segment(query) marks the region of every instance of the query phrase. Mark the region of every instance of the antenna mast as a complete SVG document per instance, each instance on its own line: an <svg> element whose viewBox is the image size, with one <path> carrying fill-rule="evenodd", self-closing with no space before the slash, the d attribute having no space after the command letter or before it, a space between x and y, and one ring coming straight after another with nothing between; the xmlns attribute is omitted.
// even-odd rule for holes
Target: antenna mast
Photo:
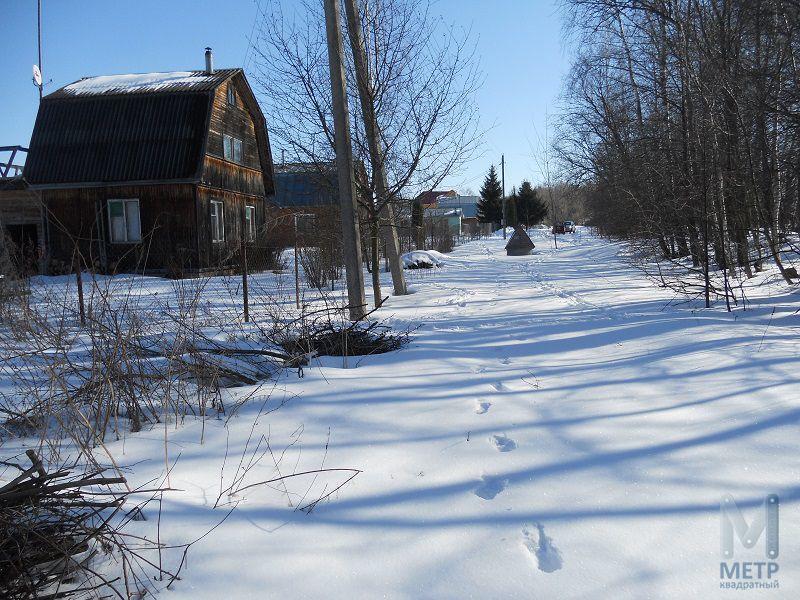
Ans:
<svg viewBox="0 0 800 600"><path fill-rule="evenodd" d="M41 31L41 23L42 5L41 0L38 0L37 5L37 27L38 39L37 37L38 45L38 67L40 75L40 80L37 86L39 90L39 98L41 103L42 98L43 80L41 75L42 69L42 54Z"/></svg>

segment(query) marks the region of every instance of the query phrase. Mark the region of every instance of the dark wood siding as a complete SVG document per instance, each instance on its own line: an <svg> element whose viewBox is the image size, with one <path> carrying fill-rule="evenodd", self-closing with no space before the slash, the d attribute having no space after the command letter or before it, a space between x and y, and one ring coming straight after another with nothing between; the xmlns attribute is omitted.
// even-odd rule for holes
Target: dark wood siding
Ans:
<svg viewBox="0 0 800 600"><path fill-rule="evenodd" d="M262 167L253 116L242 100L236 76L217 88L213 97L202 180L202 184L206 186L260 196L265 196ZM237 164L224 158L223 135L229 135L242 141L242 164ZM227 97L228 85L237 87L236 105L229 105Z"/></svg>
<svg viewBox="0 0 800 600"><path fill-rule="evenodd" d="M213 188L238 192L260 197L264 197L263 176L261 170L246 168L233 164L228 161L212 156L205 156L203 185Z"/></svg>
<svg viewBox="0 0 800 600"><path fill-rule="evenodd" d="M238 193L201 187L198 190L198 233L201 262L209 268L238 268L244 218L244 207L248 205L255 207L256 223L256 239L247 246L256 252L267 245L266 230L267 202L262 198L244 195ZM224 223L225 239L223 243L212 242L211 221L211 200L223 201L224 210ZM257 264L257 256L252 255L253 264Z"/></svg>
<svg viewBox="0 0 800 600"><path fill-rule="evenodd" d="M194 186L190 184L123 186L52 190L43 190L41 194L48 211L50 270L56 272L69 270L74 250L78 249L85 267L104 272L161 272L171 275L178 275L198 268L195 197ZM139 200L142 241L138 243L122 244L109 242L108 199L135 199Z"/></svg>
<svg viewBox="0 0 800 600"><path fill-rule="evenodd" d="M15 245L12 249L14 261L21 269L30 273L41 272L45 266L41 260L44 255L45 247L45 232L42 206L38 194L22 185L22 189L0 189L0 244L10 242ZM27 236L28 230L33 235Z"/></svg>

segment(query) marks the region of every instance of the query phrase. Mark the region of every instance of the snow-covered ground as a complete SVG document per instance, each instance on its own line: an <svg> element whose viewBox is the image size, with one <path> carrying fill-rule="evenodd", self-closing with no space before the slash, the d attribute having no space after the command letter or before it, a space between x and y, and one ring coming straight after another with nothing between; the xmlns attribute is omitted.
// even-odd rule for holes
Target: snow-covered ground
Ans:
<svg viewBox="0 0 800 600"><path fill-rule="evenodd" d="M257 485L222 503L239 502L228 518L189 550L187 566L166 596L194 600L236 598L717 598L735 593L720 589L720 497L730 492L750 523L767 493L780 496L779 589L748 591L745 597L800 598L800 358L798 297L777 283L751 289L749 310L695 309L654 286L618 256L622 246L583 232L562 238L557 252L544 232L536 231L534 255L508 258L498 237L457 247L440 268L410 274L414 295L392 298L378 314L400 328L422 323L409 346L398 352L356 360L319 359L299 378L294 370L269 383L229 422L206 420L202 446L199 420L169 432L170 486L179 490L164 495L160 537L175 544L196 538L220 522L230 505L211 508L217 498L264 435L271 447L244 476L243 486L282 474L327 467L360 469L358 476L309 513L295 509L335 489L351 473L335 472L293 478L274 486ZM156 429L109 445L121 463L134 466L134 484L163 476L164 436ZM763 538L749 551L736 542L736 560L765 561ZM156 508L152 505L143 529L154 531ZM269 408L287 400L279 410L263 415L263 395Z"/></svg>

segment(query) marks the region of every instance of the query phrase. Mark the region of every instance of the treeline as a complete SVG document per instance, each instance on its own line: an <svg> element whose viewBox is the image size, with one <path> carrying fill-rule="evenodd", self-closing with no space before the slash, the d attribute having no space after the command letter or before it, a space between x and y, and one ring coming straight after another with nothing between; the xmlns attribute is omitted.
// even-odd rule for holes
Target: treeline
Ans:
<svg viewBox="0 0 800 600"><path fill-rule="evenodd" d="M505 197L505 222L507 226L523 225L529 227L539 224L548 213L548 209L539 192L528 180L523 180L519 188L513 187L511 193ZM497 174L496 168L492 164L480 190L480 199L478 203L478 218L480 222L493 224L499 227L503 219L503 211L504 207L502 186Z"/></svg>
<svg viewBox="0 0 800 600"><path fill-rule="evenodd" d="M797 231L800 224L800 90L798 73L800 54L800 1L786 0L564 0L567 21L577 50L565 90L565 109L556 146L559 157L573 177L589 186L588 205L590 221L601 233L644 241L654 256L670 259L705 277L707 290L709 270L718 270L727 277L755 274L767 260L775 263L787 283L797 274L782 261L780 252L790 231Z"/></svg>

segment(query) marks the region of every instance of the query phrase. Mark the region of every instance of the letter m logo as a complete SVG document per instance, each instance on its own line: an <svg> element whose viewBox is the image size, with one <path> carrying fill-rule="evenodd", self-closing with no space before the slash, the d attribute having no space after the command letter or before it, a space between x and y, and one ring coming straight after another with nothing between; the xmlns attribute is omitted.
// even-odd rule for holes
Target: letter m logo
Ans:
<svg viewBox="0 0 800 600"><path fill-rule="evenodd" d="M755 519L748 525L741 511L730 494L725 494L722 498L720 504L721 532L721 552L723 558L729 559L733 558L734 538L734 531L742 546L749 549L756 545L762 534L766 531L765 550L767 558L774 559L778 557L779 548L778 537L779 500L777 495L773 494L767 495L758 510Z"/></svg>

